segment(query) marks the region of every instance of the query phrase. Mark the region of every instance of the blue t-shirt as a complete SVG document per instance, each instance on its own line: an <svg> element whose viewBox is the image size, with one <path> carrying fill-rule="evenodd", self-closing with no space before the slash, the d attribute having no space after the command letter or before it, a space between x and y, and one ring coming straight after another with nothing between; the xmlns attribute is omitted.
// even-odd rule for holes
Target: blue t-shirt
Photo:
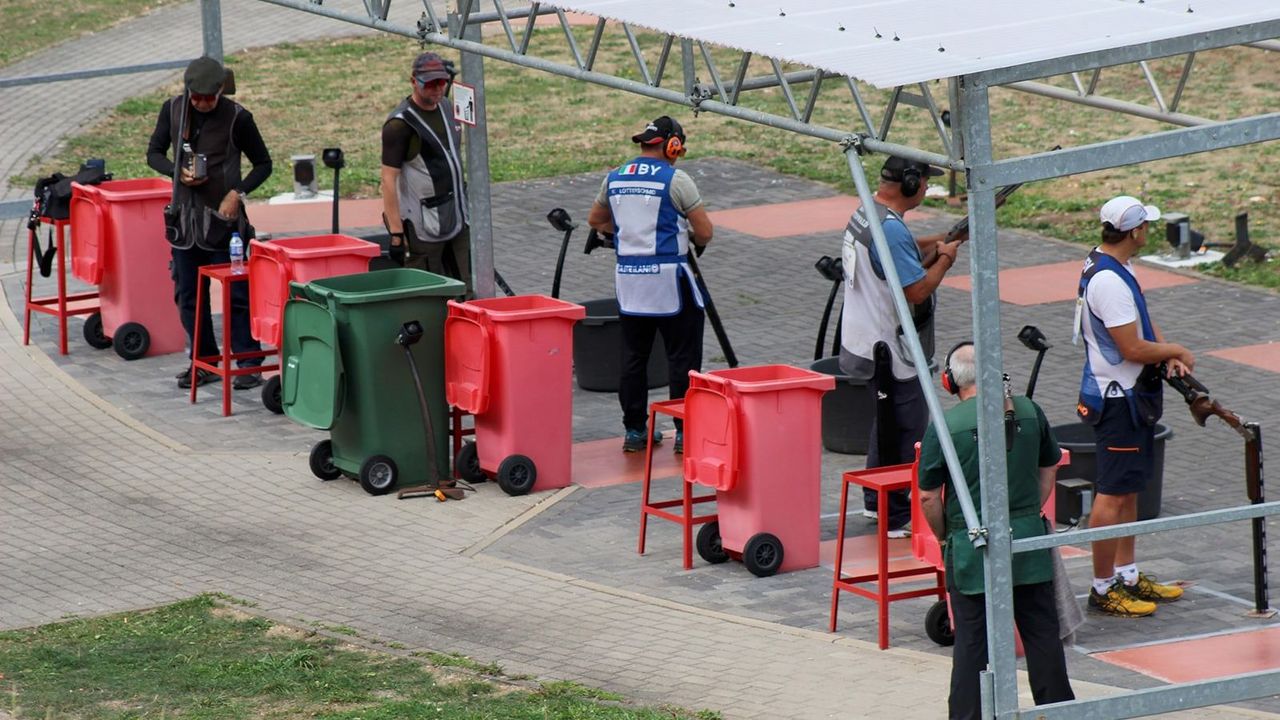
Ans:
<svg viewBox="0 0 1280 720"><path fill-rule="evenodd" d="M883 224L883 228L901 283L904 288L924 278L926 274L921 262L919 247L905 224L895 218L887 218ZM872 243L870 253L873 269L877 276L884 279L884 273L878 257L876 246Z"/></svg>

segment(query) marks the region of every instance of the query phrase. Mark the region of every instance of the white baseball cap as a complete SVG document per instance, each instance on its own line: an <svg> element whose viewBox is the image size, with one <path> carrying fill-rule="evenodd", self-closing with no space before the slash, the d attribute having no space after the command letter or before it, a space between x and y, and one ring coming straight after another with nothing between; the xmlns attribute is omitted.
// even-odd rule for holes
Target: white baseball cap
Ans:
<svg viewBox="0 0 1280 720"><path fill-rule="evenodd" d="M1140 200L1130 196L1117 196L1103 205L1100 212L1100 218L1103 223L1110 223L1117 231L1126 232L1133 230L1145 222L1158 220L1161 216L1161 212L1156 206L1143 204Z"/></svg>

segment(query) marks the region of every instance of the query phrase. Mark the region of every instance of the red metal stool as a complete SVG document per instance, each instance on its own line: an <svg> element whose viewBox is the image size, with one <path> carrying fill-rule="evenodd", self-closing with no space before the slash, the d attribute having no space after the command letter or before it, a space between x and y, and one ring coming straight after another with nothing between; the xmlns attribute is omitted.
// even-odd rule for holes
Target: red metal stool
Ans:
<svg viewBox="0 0 1280 720"><path fill-rule="evenodd" d="M713 514L693 516L693 504L715 501L716 497L714 493L702 496L693 496L691 482L682 481L682 496L678 499L650 502L653 450L652 429L656 427L656 414L664 414L684 421L684 400L657 401L651 404L646 432L648 432L644 475L642 487L642 499L638 547L638 554L644 555L647 529L647 517L651 515L681 524L683 533L683 567L687 570L692 568L692 555L693 545L692 526L716 520L718 516ZM678 514L664 509L678 506L682 509Z"/></svg>
<svg viewBox="0 0 1280 720"><path fill-rule="evenodd" d="M56 233L57 281L57 295L33 298L33 273L38 240L38 227L28 234L28 253L23 345L29 345L31 315L32 311L52 315L58 319L59 331L59 352L63 355L68 354L67 317L75 315L89 315L100 311L99 294L96 290L68 295L66 287L66 263L67 253L66 232L70 225L69 220L57 220L41 217L40 223L53 225Z"/></svg>
<svg viewBox="0 0 1280 720"><path fill-rule="evenodd" d="M263 358L279 353L276 349L271 349L234 353L231 347L231 287L234 282L249 282L249 275L245 272L233 273L229 264L201 266L198 271L195 322L193 334L190 401L195 404L198 390L197 375L201 369L217 374L222 380L222 413L224 417L231 414L231 381L233 377L279 369L279 364L265 364L255 367L233 368L233 361ZM201 328L201 308L204 302L204 278L220 283L223 324L220 355L200 357L197 353Z"/></svg>
<svg viewBox="0 0 1280 720"><path fill-rule="evenodd" d="M878 640L880 649L886 649L889 643L888 612L890 602L932 595L941 600L946 599L944 573L932 564L912 559L896 570L890 571L888 565L888 492L911 489L915 476L915 464L911 463L843 473L839 526L837 538L829 631L834 632L836 628L839 596L841 591L848 591L875 601L878 607ZM875 573L846 576L842 574L843 548L846 525L848 496L851 484L874 490L877 494L879 512L877 534L877 569ZM931 575L935 578L935 586L898 592L890 592L889 581L893 579ZM874 590L859 585L874 583Z"/></svg>

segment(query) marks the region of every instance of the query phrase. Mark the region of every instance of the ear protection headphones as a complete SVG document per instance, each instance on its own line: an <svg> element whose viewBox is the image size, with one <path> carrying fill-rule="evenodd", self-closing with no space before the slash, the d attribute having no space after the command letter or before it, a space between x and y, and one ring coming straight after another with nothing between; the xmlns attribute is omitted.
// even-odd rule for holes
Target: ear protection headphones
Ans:
<svg viewBox="0 0 1280 720"><path fill-rule="evenodd" d="M913 165L903 168L902 175L902 179L900 183L902 194L906 197L913 197L920 191L922 183L922 178L920 170L917 166Z"/></svg>
<svg viewBox="0 0 1280 720"><path fill-rule="evenodd" d="M960 389L952 371L951 363L954 353L963 347L973 345L972 341L964 341L953 346L946 356L943 372L941 376L941 385L947 392L953 395L958 395Z"/></svg>
<svg viewBox="0 0 1280 720"><path fill-rule="evenodd" d="M673 119L669 118L672 126L671 134L667 136L663 146L663 155L669 161L673 161L686 154L685 139L685 135L681 126L678 122Z"/></svg>

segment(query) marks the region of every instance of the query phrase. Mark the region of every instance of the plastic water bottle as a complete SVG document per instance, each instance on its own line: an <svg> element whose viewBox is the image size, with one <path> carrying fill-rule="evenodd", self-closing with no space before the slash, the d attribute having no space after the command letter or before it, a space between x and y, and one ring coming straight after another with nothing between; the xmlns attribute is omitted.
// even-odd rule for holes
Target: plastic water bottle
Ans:
<svg viewBox="0 0 1280 720"><path fill-rule="evenodd" d="M233 232L231 238L229 248L231 270L233 274L243 274L245 271L244 254L244 245L238 232Z"/></svg>

